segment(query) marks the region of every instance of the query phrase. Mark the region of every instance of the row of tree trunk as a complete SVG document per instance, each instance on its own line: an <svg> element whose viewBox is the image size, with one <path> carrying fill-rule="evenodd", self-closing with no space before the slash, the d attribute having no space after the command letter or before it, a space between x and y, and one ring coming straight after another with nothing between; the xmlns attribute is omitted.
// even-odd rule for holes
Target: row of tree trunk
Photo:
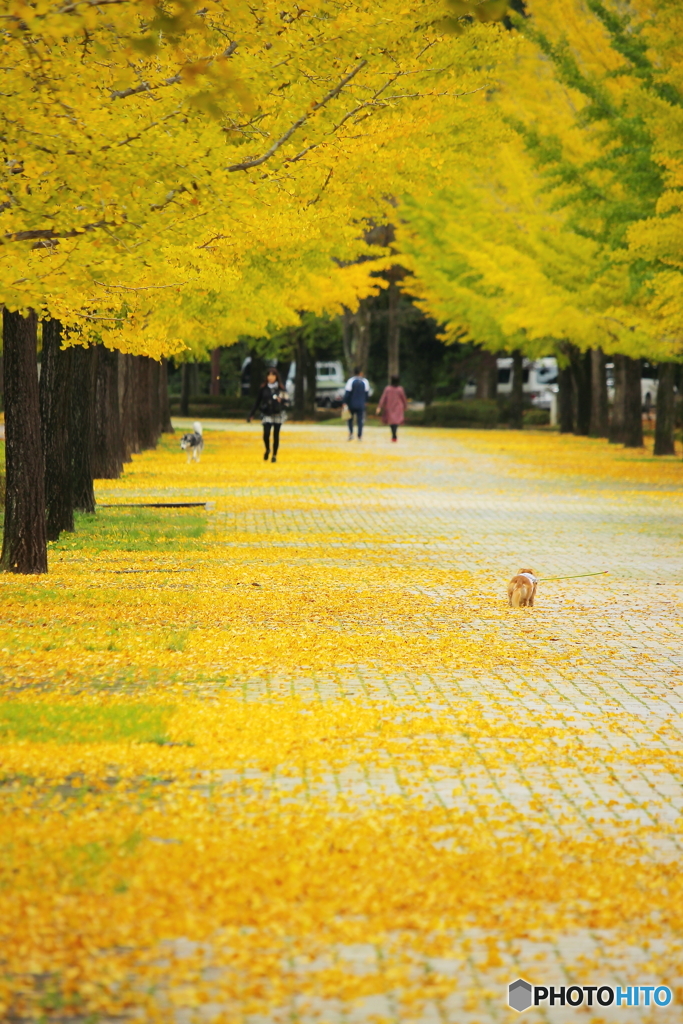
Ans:
<svg viewBox="0 0 683 1024"><path fill-rule="evenodd" d="M559 424L561 432L587 436L606 437L611 443L622 444L626 447L643 447L643 429L641 375L641 360L622 355L611 356L614 367L614 399L610 410L608 403L606 373L606 356L599 348L581 352L573 346L567 346L568 365L559 370ZM659 363L658 378L654 455L674 455L676 363Z"/></svg>
<svg viewBox="0 0 683 1024"><path fill-rule="evenodd" d="M610 357L614 364L614 399L611 410L608 401L606 367L606 356L600 348L582 352L575 346L566 344L564 352L567 362L558 372L558 416L560 432L588 436L608 438L612 443L620 443L627 447L641 447L643 443L641 376L641 360L621 355ZM654 455L674 455L676 363L659 363ZM511 427L521 429L523 421L523 359L521 351L512 352L513 368L509 415ZM477 374L477 399L495 399L497 391L497 359L495 354L482 351Z"/></svg>
<svg viewBox="0 0 683 1024"><path fill-rule="evenodd" d="M74 530L74 511L95 512L94 478L117 478L133 453L155 446L162 432L171 432L166 361L124 354L101 345L62 348L62 325L54 319L43 322L40 380L37 359L38 325L34 312L26 316L4 309L3 313L5 426L6 434L6 487L4 531L0 570L22 573L47 573L47 540L57 540L61 532Z"/></svg>

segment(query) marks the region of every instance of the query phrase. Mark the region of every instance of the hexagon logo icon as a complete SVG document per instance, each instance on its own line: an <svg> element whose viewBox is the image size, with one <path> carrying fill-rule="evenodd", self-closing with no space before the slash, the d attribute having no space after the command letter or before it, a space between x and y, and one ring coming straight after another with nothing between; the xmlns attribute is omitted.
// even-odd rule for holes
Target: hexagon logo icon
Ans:
<svg viewBox="0 0 683 1024"><path fill-rule="evenodd" d="M532 1005L532 987L530 983L520 978L508 986L508 1000L509 1006L519 1012L523 1012Z"/></svg>

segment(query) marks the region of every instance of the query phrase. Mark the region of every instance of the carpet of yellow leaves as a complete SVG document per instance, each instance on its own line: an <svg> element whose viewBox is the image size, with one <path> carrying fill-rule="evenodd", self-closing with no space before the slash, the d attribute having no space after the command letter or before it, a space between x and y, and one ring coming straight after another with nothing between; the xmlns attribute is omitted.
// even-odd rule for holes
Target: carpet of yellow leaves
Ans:
<svg viewBox="0 0 683 1024"><path fill-rule="evenodd" d="M104 509L53 547L48 578L0 580L3 698L0 704L0 1018L15 1021L243 1021L253 1013L265 1020L422 1020L427 1012L453 1022L488 1019L487 999L504 1006L503 983L517 975L520 943L554 943L559 935L599 936L581 965L585 977L603 966L606 953L637 940L656 949L650 967L665 984L680 975L679 937L683 926L680 824L643 805L632 809L617 792L620 814L592 808L575 780L615 783L624 770L682 782L675 735L663 727L656 746L638 745L638 726L624 726L625 746L607 746L570 712L524 717L486 690L488 673L525 659L530 671L555 672L567 658L563 653L530 651L542 633L527 619L516 636L502 630L510 615L500 600L501 581L476 580L482 596L470 602L475 572L453 572L434 560L419 533L391 537L351 513L382 507L387 488L396 503L410 486L382 452L339 449L320 430L289 435L290 461L263 465L248 432L208 432L203 463L188 467L172 443L136 458L119 482L101 482L100 499L112 503L164 500L212 500L210 512ZM555 438L500 436L520 460L573 459L598 480L619 476L621 456ZM428 701L411 696L404 682L428 676L438 682ZM647 482L672 486L680 470L649 463ZM476 698L455 693L448 681L459 674L481 682ZM381 700L373 681L403 679L401 697ZM496 444L478 434L468 442L474 451Z"/></svg>
<svg viewBox="0 0 683 1024"><path fill-rule="evenodd" d="M640 486L650 485L657 490L679 489L683 481L683 464L680 457L680 444L677 444L677 455L653 458L653 437L646 436L644 448L631 449L609 444L602 439L538 432L534 434L532 444L522 432L480 432L473 434L472 443L483 455L514 455L515 463L507 470L513 473L541 477L548 475L580 477L604 487L613 481Z"/></svg>

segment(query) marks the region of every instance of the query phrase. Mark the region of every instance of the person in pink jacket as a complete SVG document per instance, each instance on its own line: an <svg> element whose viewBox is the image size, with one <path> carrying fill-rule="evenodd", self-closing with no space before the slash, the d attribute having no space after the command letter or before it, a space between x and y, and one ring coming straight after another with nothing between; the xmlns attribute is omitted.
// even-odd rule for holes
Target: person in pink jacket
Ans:
<svg viewBox="0 0 683 1024"><path fill-rule="evenodd" d="M382 421L390 426L392 442L397 442L397 434L398 426L404 422L404 415L408 402L404 389L400 385L398 376L393 376L389 385L384 389L377 408L377 414L382 416Z"/></svg>

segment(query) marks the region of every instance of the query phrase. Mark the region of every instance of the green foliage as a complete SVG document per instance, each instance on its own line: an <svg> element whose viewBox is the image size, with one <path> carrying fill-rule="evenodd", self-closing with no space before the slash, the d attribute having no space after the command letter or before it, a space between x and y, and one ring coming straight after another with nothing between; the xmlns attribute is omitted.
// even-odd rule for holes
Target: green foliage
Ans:
<svg viewBox="0 0 683 1024"><path fill-rule="evenodd" d="M550 424L550 412L546 409L531 408L524 410L523 417L524 426L545 426Z"/></svg>
<svg viewBox="0 0 683 1024"><path fill-rule="evenodd" d="M556 193L556 205L570 210L569 224L578 232L616 249L626 247L628 230L632 222L653 216L665 187L663 168L655 161L652 127L644 117L642 107L634 103L631 90L610 88L611 80L618 72L598 74L581 66L566 38L554 43L530 21L519 21L520 28L553 64L559 81L569 89L579 92L587 102L577 117L577 123L597 132L600 154L582 161L556 138L517 124L538 167L551 188L564 187L563 191ZM617 74L621 79L636 78L646 87L654 87L652 65L648 58L645 44L628 18L609 10L597 0L587 4L609 34L610 46L625 59ZM670 86L665 86L666 95L676 93ZM633 269L639 277L642 272L641 266Z"/></svg>
<svg viewBox="0 0 683 1024"><path fill-rule="evenodd" d="M509 15L518 31L520 61L502 76L500 89L491 98L514 135L501 141L487 161L476 156L444 165L422 187L402 196L397 242L405 264L413 272L418 303L442 325L446 340L473 339L492 352L520 349L529 357L560 353L563 343L660 361L680 358L683 317L679 271L683 265L683 217L680 200L683 177L680 141L683 118L683 80L676 69L683 23L678 5L653 0L660 16L652 21L652 4L611 0L558 0L552 5L530 4L528 16Z"/></svg>
<svg viewBox="0 0 683 1024"><path fill-rule="evenodd" d="M166 741L165 723L173 710L172 706L129 704L119 706L77 705L60 705L35 703L4 702L0 707L0 742L24 741L70 743L121 742L161 743Z"/></svg>
<svg viewBox="0 0 683 1024"><path fill-rule="evenodd" d="M495 401L474 400L443 403L436 403L428 407L422 412L409 412L407 416L407 422L427 426L492 428L498 425L499 419L499 407Z"/></svg>
<svg viewBox="0 0 683 1024"><path fill-rule="evenodd" d="M185 548L202 547L202 538L206 529L206 517L202 510L188 509L100 508L94 515L77 513L75 517L76 532L72 534L64 533L50 547L55 551L86 550L90 551L121 550L125 551L164 550L175 550L181 545Z"/></svg>
<svg viewBox="0 0 683 1024"><path fill-rule="evenodd" d="M189 405L188 415L190 419L215 418L231 418L244 419L253 406L254 400L253 395L237 396L230 393L218 396L200 395L194 396ZM171 400L171 415L179 415L180 409L179 397Z"/></svg>

